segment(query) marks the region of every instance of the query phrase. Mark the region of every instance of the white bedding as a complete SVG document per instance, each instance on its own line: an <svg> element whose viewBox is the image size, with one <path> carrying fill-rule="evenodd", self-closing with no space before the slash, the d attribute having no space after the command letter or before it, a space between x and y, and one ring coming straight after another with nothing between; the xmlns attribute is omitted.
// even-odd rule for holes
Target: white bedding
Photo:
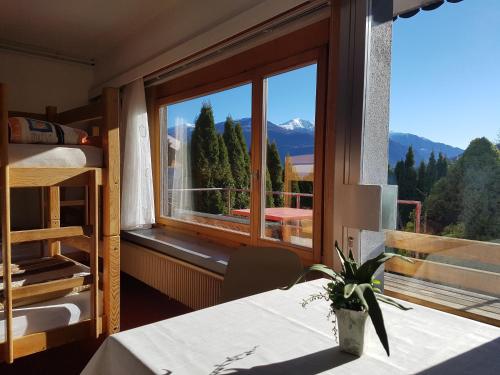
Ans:
<svg viewBox="0 0 500 375"><path fill-rule="evenodd" d="M51 167L55 168L60 167L80 168L83 167L101 167L103 164L103 156L102 149L98 147L83 145L56 145L34 144L9 144L9 163L11 167L20 168L45 167Z"/></svg>
<svg viewBox="0 0 500 375"><path fill-rule="evenodd" d="M90 291L86 291L43 302L17 308L13 309L13 329L14 337L20 337L34 333L46 331L60 327L71 325L90 318ZM5 324L4 311L0 311L0 343L5 341ZM102 315L102 302L99 305L99 315ZM100 294L100 301L102 301L102 294Z"/></svg>

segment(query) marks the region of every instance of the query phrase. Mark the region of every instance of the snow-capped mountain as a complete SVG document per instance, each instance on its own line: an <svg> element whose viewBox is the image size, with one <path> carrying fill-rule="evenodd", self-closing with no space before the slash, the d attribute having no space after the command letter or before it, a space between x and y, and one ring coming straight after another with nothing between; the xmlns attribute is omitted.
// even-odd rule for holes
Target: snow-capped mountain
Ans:
<svg viewBox="0 0 500 375"><path fill-rule="evenodd" d="M293 119L279 125L278 126L284 129L293 131L296 130L308 130L313 131L314 129L314 124L306 120L298 118Z"/></svg>

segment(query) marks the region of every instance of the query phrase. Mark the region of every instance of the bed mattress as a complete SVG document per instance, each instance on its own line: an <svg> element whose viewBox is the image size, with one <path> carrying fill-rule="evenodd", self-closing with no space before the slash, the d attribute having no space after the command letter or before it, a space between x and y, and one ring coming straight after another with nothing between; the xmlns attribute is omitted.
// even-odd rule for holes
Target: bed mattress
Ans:
<svg viewBox="0 0 500 375"><path fill-rule="evenodd" d="M46 331L57 328L71 325L90 318L91 315L90 310L90 291L75 293L63 297L13 309L13 334L15 338L27 335L34 333ZM0 343L5 341L5 322L4 311L0 311ZM99 315L102 315L102 302L99 305ZM99 298L102 301L102 293Z"/></svg>
<svg viewBox="0 0 500 375"><path fill-rule="evenodd" d="M20 168L48 167L55 168L61 168L65 167L69 168L98 167L102 167L103 163L103 153L101 148L93 146L83 145L56 145L34 144L9 144L9 163L11 167Z"/></svg>

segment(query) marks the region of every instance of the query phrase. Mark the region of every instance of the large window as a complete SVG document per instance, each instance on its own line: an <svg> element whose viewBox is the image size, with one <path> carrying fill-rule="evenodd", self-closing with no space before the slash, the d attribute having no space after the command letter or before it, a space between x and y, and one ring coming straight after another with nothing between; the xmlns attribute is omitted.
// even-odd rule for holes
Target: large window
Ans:
<svg viewBox="0 0 500 375"><path fill-rule="evenodd" d="M211 82L158 99L157 106L159 117L159 153L160 223L253 245L264 246L286 246L298 252L308 261L319 260L321 241L321 182L323 165L315 163L318 152L322 152L322 123L317 124L318 114L325 110L316 105L324 95L317 87L318 72L325 63L320 57L325 55L319 50L312 50L259 67L227 80Z"/></svg>
<svg viewBox="0 0 500 375"><path fill-rule="evenodd" d="M265 150L266 181L263 185L265 198L265 208L262 214L262 221L264 225L263 237L308 247L312 247L314 182L314 156L317 65L308 66L272 76L266 78L264 86L266 103Z"/></svg>
<svg viewBox="0 0 500 375"><path fill-rule="evenodd" d="M397 19L393 29L393 54L389 160L389 183L399 185L398 211L399 217L397 231L387 233L387 245L390 250L411 257L414 263L408 263L397 260L387 264L385 278L386 292L412 299L479 320L497 324L500 319L500 218L500 105L498 59L500 55L500 28L496 19L489 16L500 11L500 3L493 1L476 2L472 1L453 5L447 4L431 12L422 12L409 19Z"/></svg>
<svg viewBox="0 0 500 375"><path fill-rule="evenodd" d="M161 107L162 135L162 216L245 233L250 233L250 224L248 216L234 215L234 210L249 210L251 193L250 184L251 109L251 83L214 93L169 104Z"/></svg>

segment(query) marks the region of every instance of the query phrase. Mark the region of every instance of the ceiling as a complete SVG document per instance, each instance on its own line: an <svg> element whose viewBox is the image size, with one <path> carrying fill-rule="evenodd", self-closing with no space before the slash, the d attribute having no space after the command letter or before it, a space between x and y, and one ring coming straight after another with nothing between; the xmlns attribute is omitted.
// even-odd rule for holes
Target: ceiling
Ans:
<svg viewBox="0 0 500 375"><path fill-rule="evenodd" d="M0 37L2 41L15 42L48 49L64 54L86 58L96 58L112 47L117 45L131 35L147 26L149 22L158 17L166 14L182 0L58 0L43 1L33 0L17 0L15 1L2 1L0 15Z"/></svg>

